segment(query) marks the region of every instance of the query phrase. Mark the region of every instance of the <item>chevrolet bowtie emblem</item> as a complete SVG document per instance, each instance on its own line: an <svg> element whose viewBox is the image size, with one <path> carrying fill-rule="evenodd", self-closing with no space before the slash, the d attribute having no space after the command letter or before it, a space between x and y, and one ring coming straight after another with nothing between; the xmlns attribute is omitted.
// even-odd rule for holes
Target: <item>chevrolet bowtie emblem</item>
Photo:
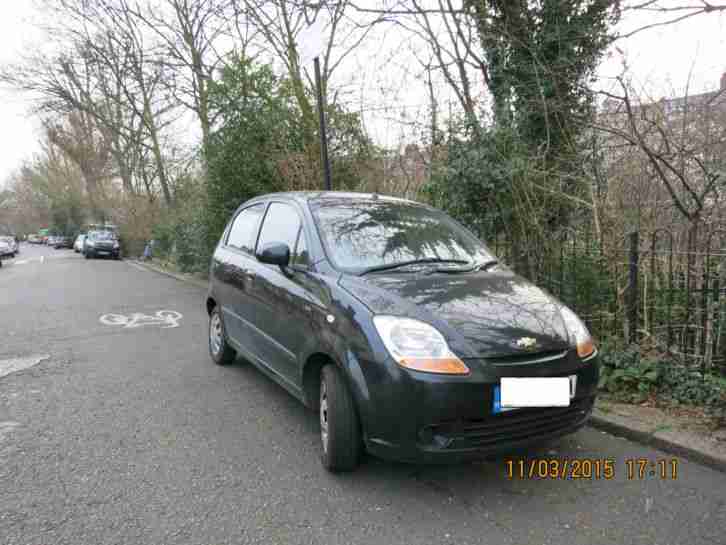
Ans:
<svg viewBox="0 0 726 545"><path fill-rule="evenodd" d="M529 337L521 337L516 342L516 346L521 349L529 351L536 349L537 343L536 339Z"/></svg>

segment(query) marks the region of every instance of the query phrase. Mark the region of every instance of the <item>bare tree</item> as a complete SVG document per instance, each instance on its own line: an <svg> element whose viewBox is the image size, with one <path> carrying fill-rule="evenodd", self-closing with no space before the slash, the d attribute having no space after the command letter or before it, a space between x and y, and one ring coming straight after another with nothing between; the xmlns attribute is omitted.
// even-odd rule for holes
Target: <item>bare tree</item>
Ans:
<svg viewBox="0 0 726 545"><path fill-rule="evenodd" d="M617 38L626 39L640 32L674 24L695 17L707 14L720 13L726 11L726 3L714 3L704 0L683 0L675 4L666 4L661 0L634 0L623 5L622 12L645 13L651 21L647 23L621 33Z"/></svg>
<svg viewBox="0 0 726 545"><path fill-rule="evenodd" d="M702 220L707 209L718 196L718 184L723 174L723 166L716 160L719 155L716 150L723 150L723 145L726 140L726 128L713 126L714 116L723 120L726 109L726 94L724 90L707 96L703 101L688 96L661 102L639 103L634 100L632 89L623 76L619 76L617 80L621 93L601 92L608 97L607 109L594 124L595 129L611 135L642 153L651 174L664 188L673 206L688 224L696 224Z"/></svg>
<svg viewBox="0 0 726 545"><path fill-rule="evenodd" d="M162 53L156 60L169 70L170 80L162 80L167 86L177 100L196 115L202 132L202 149L206 158L208 152L211 129L215 121L211 116L209 100L209 84L225 55L217 50L221 37L229 32L229 21L233 15L230 9L230 0L163 0L155 3L147 2L143 7L137 3L133 5L126 0L118 0L119 10L128 21L134 18L160 40Z"/></svg>
<svg viewBox="0 0 726 545"><path fill-rule="evenodd" d="M92 123L110 145L110 151L117 165L117 173L127 191L134 191L134 162L138 160L144 147L148 146L153 152L158 180L167 203L171 204L172 198L163 158L160 132L170 121L167 115L173 108L173 102L156 90L165 74L153 57L154 49L145 43L145 38L133 19L124 15L116 6L107 2L89 3L82 0L58 0L48 8L55 10L59 24L52 30L63 51L56 57L47 58L37 54L26 57L15 66L6 67L0 74L0 79L18 88L31 91L39 96L37 110L44 114L66 114L78 111L87 121L85 125Z"/></svg>
<svg viewBox="0 0 726 545"><path fill-rule="evenodd" d="M316 149L317 122L310 89L314 89L314 77L312 67L303 65L299 43L301 32L315 23L324 29L321 41L321 85L323 94L328 97L328 103L336 103L336 93L329 97L330 81L345 59L364 41L380 18L364 23L353 21L348 14L350 4L349 0L313 2L286 0L232 0L238 19L247 21L256 30L256 39L264 53L281 62L290 81L296 101L302 115L303 137L307 147Z"/></svg>

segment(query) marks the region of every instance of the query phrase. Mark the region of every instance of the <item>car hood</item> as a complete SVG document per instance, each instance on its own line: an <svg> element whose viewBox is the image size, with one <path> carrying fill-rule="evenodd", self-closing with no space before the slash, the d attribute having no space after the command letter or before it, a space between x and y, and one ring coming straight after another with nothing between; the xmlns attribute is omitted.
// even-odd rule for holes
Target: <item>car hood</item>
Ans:
<svg viewBox="0 0 726 545"><path fill-rule="evenodd" d="M343 276L339 284L364 304L375 314L385 314L411 317L431 323L443 333L452 348L463 357L495 357L527 354L527 350L517 345L517 339L532 338L536 340L535 352L544 352L566 349L569 345L567 331L560 313L561 303L549 294L520 277L509 272L483 272L468 273L404 274L400 273L372 274L363 277Z"/></svg>

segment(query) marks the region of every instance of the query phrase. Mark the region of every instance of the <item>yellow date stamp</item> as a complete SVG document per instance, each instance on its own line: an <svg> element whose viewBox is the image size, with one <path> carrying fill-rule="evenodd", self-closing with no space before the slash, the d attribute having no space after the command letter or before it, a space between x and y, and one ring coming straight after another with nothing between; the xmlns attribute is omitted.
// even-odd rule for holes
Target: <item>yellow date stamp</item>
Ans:
<svg viewBox="0 0 726 545"><path fill-rule="evenodd" d="M509 480L544 479L576 480L580 479L597 480L611 480L616 478L620 469L627 480L642 480L653 478L664 480L677 480L679 471L677 458L667 459L630 458L618 463L613 458L535 458L529 459L505 459L505 475Z"/></svg>

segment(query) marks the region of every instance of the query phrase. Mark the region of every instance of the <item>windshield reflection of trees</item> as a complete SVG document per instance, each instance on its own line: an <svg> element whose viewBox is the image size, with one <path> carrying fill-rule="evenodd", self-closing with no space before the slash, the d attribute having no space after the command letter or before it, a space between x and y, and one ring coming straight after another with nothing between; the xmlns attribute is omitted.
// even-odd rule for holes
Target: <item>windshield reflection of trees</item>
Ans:
<svg viewBox="0 0 726 545"><path fill-rule="evenodd" d="M346 267L369 267L422 259L462 260L467 261L487 259L489 255L483 245L441 214L424 207L402 203L382 201L378 202L352 203L348 201L339 205L325 205L316 212L326 239L339 264Z"/></svg>

